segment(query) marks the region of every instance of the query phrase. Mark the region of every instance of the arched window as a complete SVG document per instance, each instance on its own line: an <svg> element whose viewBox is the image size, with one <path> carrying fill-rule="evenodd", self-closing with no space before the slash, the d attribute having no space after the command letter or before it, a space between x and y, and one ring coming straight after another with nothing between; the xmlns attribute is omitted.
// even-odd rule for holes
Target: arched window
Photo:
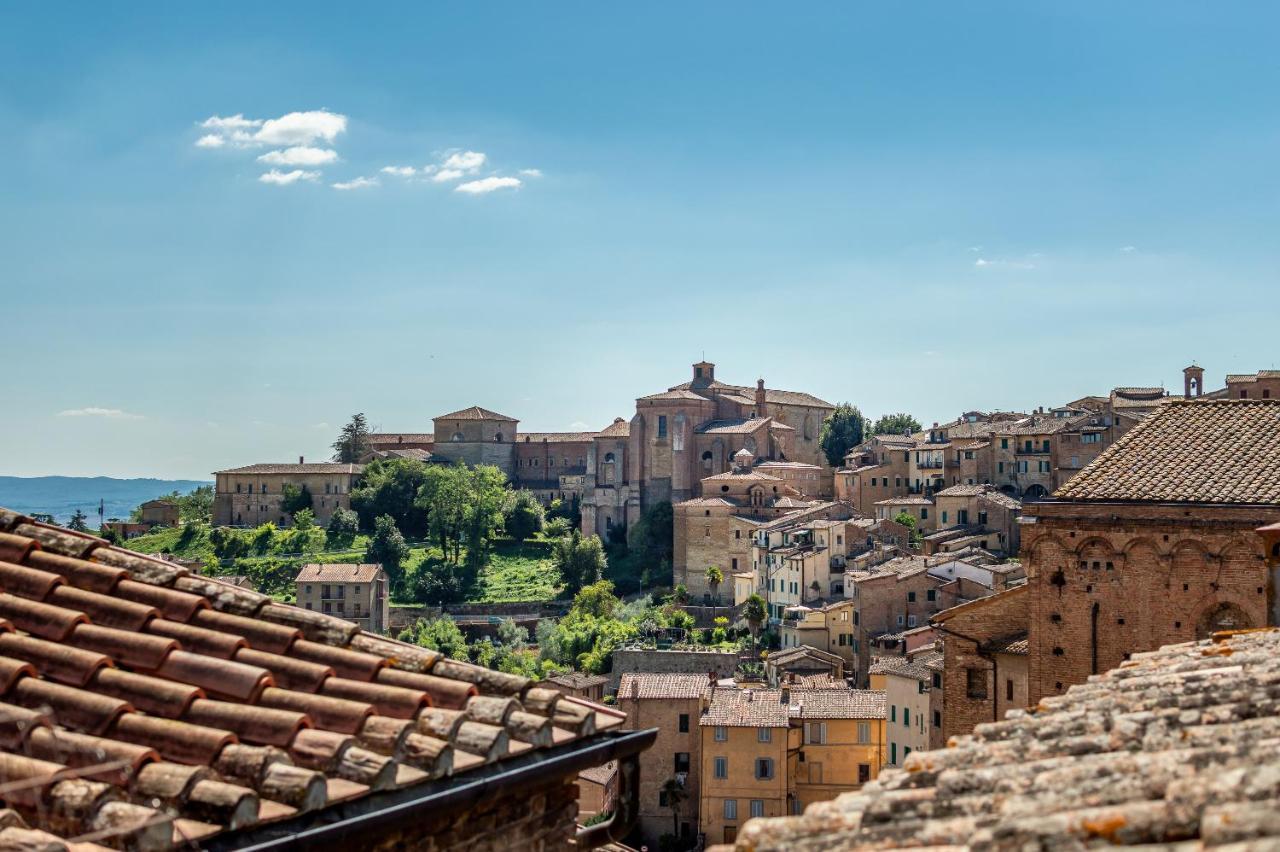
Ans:
<svg viewBox="0 0 1280 852"><path fill-rule="evenodd" d="M464 435L460 431L453 434L450 439L453 442L460 442L464 440Z"/></svg>
<svg viewBox="0 0 1280 852"><path fill-rule="evenodd" d="M607 464L615 462L615 455L611 452L605 454L604 460Z"/></svg>
<svg viewBox="0 0 1280 852"><path fill-rule="evenodd" d="M495 443L501 443L503 440L503 435L501 432L497 432L493 439Z"/></svg>
<svg viewBox="0 0 1280 852"><path fill-rule="evenodd" d="M701 457L704 471L710 471L712 468L714 455L711 451L705 451Z"/></svg>

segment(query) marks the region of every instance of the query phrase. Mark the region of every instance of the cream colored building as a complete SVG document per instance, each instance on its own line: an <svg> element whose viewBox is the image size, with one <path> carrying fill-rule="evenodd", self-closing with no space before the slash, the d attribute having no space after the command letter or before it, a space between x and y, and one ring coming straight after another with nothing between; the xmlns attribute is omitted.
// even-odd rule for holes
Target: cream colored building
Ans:
<svg viewBox="0 0 1280 852"><path fill-rule="evenodd" d="M365 630L376 633L386 633L389 623L389 592L387 576L379 564L364 564L313 563L304 566L295 580L297 606L350 620Z"/></svg>
<svg viewBox="0 0 1280 852"><path fill-rule="evenodd" d="M212 520L214 526L257 526L270 522L282 527L292 525L292 516L282 509L285 486L304 488L310 493L316 523L324 527L337 508L350 508L350 491L364 470L363 465L339 463L306 463L301 458L298 464L257 464L215 472L215 490Z"/></svg>

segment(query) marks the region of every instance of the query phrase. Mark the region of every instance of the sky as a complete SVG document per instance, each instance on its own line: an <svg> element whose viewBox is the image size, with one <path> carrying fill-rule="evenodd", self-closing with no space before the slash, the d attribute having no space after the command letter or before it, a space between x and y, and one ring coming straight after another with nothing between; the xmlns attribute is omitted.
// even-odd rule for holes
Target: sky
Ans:
<svg viewBox="0 0 1280 852"><path fill-rule="evenodd" d="M338 426L359 410L381 431L430 431L431 417L476 403L518 418L526 431L595 429L634 413L634 399L686 380L704 354L725 381L807 391L873 415L906 410L927 424L974 409L1030 409L1129 384L1181 388L1181 368L1195 359L1216 388L1227 374L1278 366L1280 155L1280 5L1188 2L648 3L325 4L42 3L8 8L0 45L0 474L191 477L247 463L324 458Z"/></svg>

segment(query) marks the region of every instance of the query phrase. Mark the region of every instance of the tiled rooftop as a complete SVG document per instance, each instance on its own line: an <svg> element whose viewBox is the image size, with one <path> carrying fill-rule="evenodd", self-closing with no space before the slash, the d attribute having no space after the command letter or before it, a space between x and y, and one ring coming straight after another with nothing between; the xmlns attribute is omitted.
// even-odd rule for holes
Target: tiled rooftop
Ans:
<svg viewBox="0 0 1280 852"><path fill-rule="evenodd" d="M357 475L363 472L364 466L360 464L340 463L305 463L301 464L289 463L261 463L225 470L215 471L215 474L239 474L246 475L269 474L290 474L294 475L317 474L342 474Z"/></svg>
<svg viewBox="0 0 1280 852"><path fill-rule="evenodd" d="M461 410L436 416L432 420L444 420L448 421L459 420L496 420L512 422L518 422L517 419L477 406L472 406Z"/></svg>
<svg viewBox="0 0 1280 852"><path fill-rule="evenodd" d="M592 441L596 436L597 432L520 432L517 437L517 443L527 443L531 444L546 443L575 443Z"/></svg>
<svg viewBox="0 0 1280 852"><path fill-rule="evenodd" d="M621 418L616 418L613 422L595 435L595 437L629 437L630 427L629 422Z"/></svg>
<svg viewBox="0 0 1280 852"><path fill-rule="evenodd" d="M771 422L769 418L755 418L753 419L726 419L709 421L697 427L695 431L701 434L738 434L749 433L766 426Z"/></svg>
<svg viewBox="0 0 1280 852"><path fill-rule="evenodd" d="M548 676L546 681L571 689L585 689L606 684L608 680L606 676L590 674L574 671Z"/></svg>
<svg viewBox="0 0 1280 852"><path fill-rule="evenodd" d="M93 837L95 843L138 849L166 849L241 828L286 819L376 791L398 789L585 737L621 721L619 717L514 676L443 658L435 652L369 634L341 619L280 604L254 591L228 584L0 509L0 781L7 810L0 811L0 848L62 849L62 839Z"/></svg>
<svg viewBox="0 0 1280 852"><path fill-rule="evenodd" d="M393 445L405 443L434 443L434 433L372 433L367 436L368 443L375 448L388 444Z"/></svg>
<svg viewBox="0 0 1280 852"><path fill-rule="evenodd" d="M296 579L299 582L338 583L373 583L381 569L381 565L374 563L355 564L349 563L313 563L304 565Z"/></svg>
<svg viewBox="0 0 1280 852"><path fill-rule="evenodd" d="M1216 400L1212 401L1180 401L1168 403L1134 427L1055 493L1056 498L1066 500L1099 500L1266 504L1280 504L1280 400Z"/></svg>
<svg viewBox="0 0 1280 852"><path fill-rule="evenodd" d="M845 689L817 689L793 688L790 694L789 717L802 720L819 719L883 719L886 714L886 696L884 691Z"/></svg>
<svg viewBox="0 0 1280 852"><path fill-rule="evenodd" d="M618 692L619 701L631 699L689 699L701 697L709 687L709 680L706 675L691 674L623 673L621 677Z"/></svg>
<svg viewBox="0 0 1280 852"><path fill-rule="evenodd" d="M752 820L739 832L736 849L766 852L934 847L957 850L1078 849L1117 845L1193 850L1237 844L1237 850L1274 850L1280 845L1280 632L1275 629L1222 636L1136 655L1118 668L1043 701L1032 712L1012 711L1004 721L979 725L973 735L955 739L951 748L910 754L903 769L887 769L860 790L811 806L802 816Z"/></svg>
<svg viewBox="0 0 1280 852"><path fill-rule="evenodd" d="M705 726L748 727L788 727L788 705L782 701L782 689L723 687L716 687L712 693L709 705L700 718L699 724Z"/></svg>

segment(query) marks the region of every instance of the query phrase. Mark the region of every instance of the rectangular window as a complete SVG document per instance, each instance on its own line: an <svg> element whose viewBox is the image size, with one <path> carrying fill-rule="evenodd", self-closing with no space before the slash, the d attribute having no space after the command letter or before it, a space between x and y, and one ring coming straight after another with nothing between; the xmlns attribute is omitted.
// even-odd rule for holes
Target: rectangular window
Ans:
<svg viewBox="0 0 1280 852"><path fill-rule="evenodd" d="M716 726L714 730L714 740L718 742L723 742L727 741L727 728L724 726Z"/></svg>
<svg viewBox="0 0 1280 852"><path fill-rule="evenodd" d="M1004 470L1004 462L1002 462L1004 461L998 462L998 472L1003 474Z"/></svg>
<svg viewBox="0 0 1280 852"><path fill-rule="evenodd" d="M909 727L910 723L910 708L905 706L904 706L903 710L903 714L902 723L904 727Z"/></svg>
<svg viewBox="0 0 1280 852"><path fill-rule="evenodd" d="M934 710L933 713L933 727L939 729L942 727L942 723L941 712Z"/></svg>
<svg viewBox="0 0 1280 852"><path fill-rule="evenodd" d="M678 752L674 754L674 772L688 772L690 769L690 757L689 753L683 752Z"/></svg>
<svg viewBox="0 0 1280 852"><path fill-rule="evenodd" d="M1014 682L1012 679L1008 679L1006 683L1006 701L1013 701L1014 697Z"/></svg>
<svg viewBox="0 0 1280 852"><path fill-rule="evenodd" d="M750 800L750 816L754 818L764 817L764 800Z"/></svg>
<svg viewBox="0 0 1280 852"><path fill-rule="evenodd" d="M727 779L727 757L715 757L714 762L714 777L717 779Z"/></svg>
<svg viewBox="0 0 1280 852"><path fill-rule="evenodd" d="M890 722L897 722L897 709L896 705L890 705L889 710L890 710L889 719Z"/></svg>
<svg viewBox="0 0 1280 852"><path fill-rule="evenodd" d="M667 437L667 415L658 415L658 438L663 438Z"/></svg>
<svg viewBox="0 0 1280 852"><path fill-rule="evenodd" d="M868 764L859 764L858 771L858 780L859 784L867 784L871 779L871 766Z"/></svg>
<svg viewBox="0 0 1280 852"><path fill-rule="evenodd" d="M928 509L922 507L920 511L920 519L924 520L928 519Z"/></svg>
<svg viewBox="0 0 1280 852"><path fill-rule="evenodd" d="M689 723L690 719L689 714L679 714L678 721L680 733L689 733Z"/></svg>
<svg viewBox="0 0 1280 852"><path fill-rule="evenodd" d="M857 722L857 740L858 744L869 744L871 741L871 727L869 722Z"/></svg>
<svg viewBox="0 0 1280 852"><path fill-rule="evenodd" d="M1001 449L1008 449L1009 443L1007 438L1001 438Z"/></svg>
<svg viewBox="0 0 1280 852"><path fill-rule="evenodd" d="M760 727L757 731L757 736L758 742L765 743L770 743L772 740L772 729L765 727Z"/></svg>
<svg viewBox="0 0 1280 852"><path fill-rule="evenodd" d="M936 589L929 589L926 593L926 598L928 602L932 602L936 601Z"/></svg>
<svg viewBox="0 0 1280 852"><path fill-rule="evenodd" d="M724 802L724 806L723 811L725 820L737 820L737 801L734 799L726 799Z"/></svg>
<svg viewBox="0 0 1280 852"><path fill-rule="evenodd" d="M897 744L898 743L894 742L890 744L890 764L897 765Z"/></svg>
<svg viewBox="0 0 1280 852"><path fill-rule="evenodd" d="M981 699L986 699L987 695L986 674L985 670L972 668L966 669L966 690L968 698Z"/></svg>
<svg viewBox="0 0 1280 852"><path fill-rule="evenodd" d="M757 780L768 780L774 778L774 763L772 759L766 758L757 758L755 766L755 776Z"/></svg>
<svg viewBox="0 0 1280 852"><path fill-rule="evenodd" d="M907 600L910 604L916 602L916 591L909 591L907 594Z"/></svg>

